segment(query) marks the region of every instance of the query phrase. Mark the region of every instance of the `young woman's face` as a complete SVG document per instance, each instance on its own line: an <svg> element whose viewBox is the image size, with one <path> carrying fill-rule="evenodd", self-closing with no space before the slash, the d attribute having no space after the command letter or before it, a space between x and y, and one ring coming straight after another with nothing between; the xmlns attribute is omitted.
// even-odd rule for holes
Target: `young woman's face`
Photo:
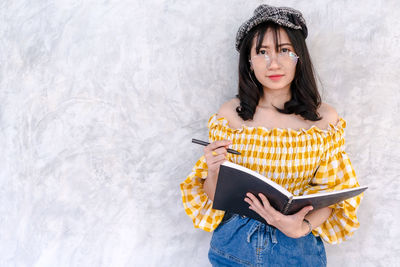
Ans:
<svg viewBox="0 0 400 267"><path fill-rule="evenodd" d="M278 36L278 51L275 50L274 35L273 30L268 29L264 36L264 38L259 53L256 53L256 49L257 35L253 40L250 58L251 67L254 71L257 80L262 84L264 88L272 90L285 89L289 89L294 77L298 58L287 34L283 29L279 29Z"/></svg>

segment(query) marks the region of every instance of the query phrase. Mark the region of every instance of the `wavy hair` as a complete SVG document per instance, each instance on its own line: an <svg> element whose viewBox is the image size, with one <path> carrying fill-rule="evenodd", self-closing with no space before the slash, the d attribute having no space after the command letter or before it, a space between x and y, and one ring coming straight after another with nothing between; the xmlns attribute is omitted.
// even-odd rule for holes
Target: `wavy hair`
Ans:
<svg viewBox="0 0 400 267"><path fill-rule="evenodd" d="M252 120L260 99L264 93L262 84L257 79L253 71L251 72L249 60L253 40L256 36L256 53L259 53L266 30L271 29L273 33L276 51L278 51L279 29L283 29L287 34L299 59L296 66L295 75L290 87L291 95L291 99L285 103L283 109L274 106L278 112L286 114L296 114L301 115L305 120L317 121L322 119L316 111L321 104L321 98L316 83L313 67L303 34L298 30L287 28L271 22L264 22L254 28L245 36L240 47L239 68L239 78L238 93L236 96L240 99L240 104L235 110L243 120Z"/></svg>

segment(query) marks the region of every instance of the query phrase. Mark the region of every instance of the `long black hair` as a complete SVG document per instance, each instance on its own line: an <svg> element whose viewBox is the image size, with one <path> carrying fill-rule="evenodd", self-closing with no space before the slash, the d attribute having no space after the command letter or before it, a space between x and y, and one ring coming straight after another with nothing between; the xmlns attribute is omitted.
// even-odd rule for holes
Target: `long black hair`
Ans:
<svg viewBox="0 0 400 267"><path fill-rule="evenodd" d="M299 59L296 66L295 75L290 87L291 93L291 99L285 103L283 109L274 106L277 111L286 114L296 114L301 115L305 120L317 121L322 119L316 111L321 104L321 98L316 83L313 67L308 50L306 45L304 36L301 31L281 26L272 22L265 22L253 28L245 37L240 47L239 68L239 80L238 93L236 96L240 101L240 106L236 107L236 111L243 120L252 120L260 99L264 93L262 84L257 79L254 73L250 69L250 65L249 61L253 38L257 36L256 45L256 53L259 53L266 31L270 28L274 34L275 48L278 52L278 41L279 29L282 28L287 34Z"/></svg>

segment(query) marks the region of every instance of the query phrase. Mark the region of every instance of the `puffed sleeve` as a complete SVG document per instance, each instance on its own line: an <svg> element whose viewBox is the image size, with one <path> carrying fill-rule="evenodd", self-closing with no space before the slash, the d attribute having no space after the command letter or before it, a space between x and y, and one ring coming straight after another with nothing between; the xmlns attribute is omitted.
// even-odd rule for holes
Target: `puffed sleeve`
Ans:
<svg viewBox="0 0 400 267"><path fill-rule="evenodd" d="M224 215L224 211L212 209L212 201L208 197L203 188L204 181L207 176L207 165L205 161L205 157L203 155L197 162L193 168L191 173L187 177L180 185L182 197L183 205L186 213L193 220L194 227L202 229L209 232L213 231L218 225L221 221Z"/></svg>
<svg viewBox="0 0 400 267"><path fill-rule="evenodd" d="M357 187L359 186L356 175L350 160L347 154L344 150L345 141L344 136L345 121L341 119L342 127L336 128L334 132L327 137L327 147L320 164L311 182L303 194L311 194L326 191L331 191ZM357 218L356 213L361 201L363 194L357 196L330 206L333 210L329 218L322 224L313 230L313 233L320 236L325 241L332 244L338 244L352 236L355 230L360 226Z"/></svg>
<svg viewBox="0 0 400 267"><path fill-rule="evenodd" d="M194 227L202 229L209 232L213 231L219 224L221 222L225 212L224 211L212 209L212 201L205 192L203 188L204 181L207 176L208 167L207 166L204 155L199 158L191 172L180 185L184 209L188 216L192 219ZM216 115L214 114L209 120L208 124L210 141L211 142L215 141L216 138L211 133L216 126Z"/></svg>

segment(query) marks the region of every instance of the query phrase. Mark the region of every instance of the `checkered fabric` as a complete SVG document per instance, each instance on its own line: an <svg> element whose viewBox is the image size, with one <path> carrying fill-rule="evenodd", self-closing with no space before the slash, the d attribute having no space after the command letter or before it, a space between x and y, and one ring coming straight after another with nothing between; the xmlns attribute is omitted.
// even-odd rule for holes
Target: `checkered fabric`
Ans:
<svg viewBox="0 0 400 267"><path fill-rule="evenodd" d="M298 130L273 128L243 126L237 129L230 128L225 118L217 118L217 114L213 114L208 121L209 135L210 142L226 139L232 140L231 148L241 152L241 156L228 153L228 160L234 163L242 165L263 175L284 187L294 195L301 195L351 188L359 186L354 169L348 156L344 150L345 145L344 130L347 122L340 116L336 125L330 124L327 130L322 130L315 126L308 129L302 129ZM194 227L210 232L218 226L224 215L224 211L212 209L212 202L203 189L204 180L207 176L207 166L204 156L201 156L190 173L180 185L185 212L190 216L193 221ZM359 226L356 213L363 194L331 206L333 210L331 216L321 225L313 230L313 234L322 238L327 242L334 244L339 243L350 237Z"/></svg>

